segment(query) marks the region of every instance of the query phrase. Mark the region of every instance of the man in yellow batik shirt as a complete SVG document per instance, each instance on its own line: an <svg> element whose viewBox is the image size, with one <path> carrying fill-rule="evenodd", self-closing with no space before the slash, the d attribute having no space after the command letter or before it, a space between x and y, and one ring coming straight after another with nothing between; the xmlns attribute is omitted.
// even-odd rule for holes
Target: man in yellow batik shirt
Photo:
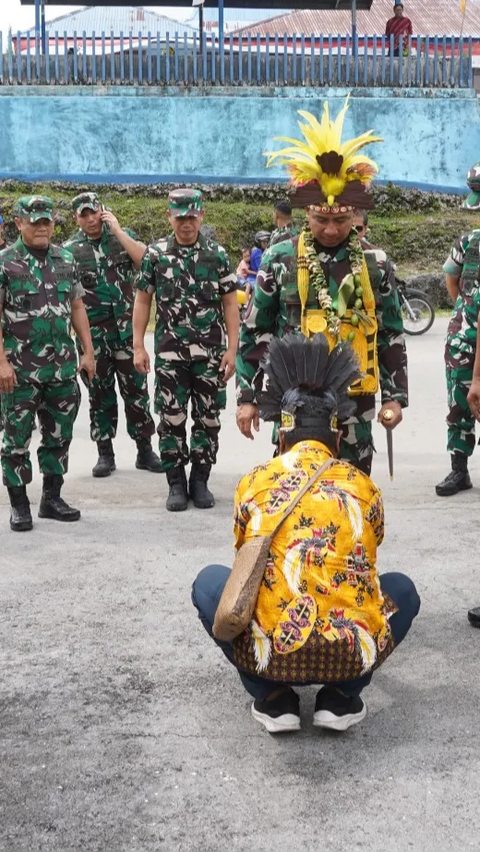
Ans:
<svg viewBox="0 0 480 852"><path fill-rule="evenodd" d="M349 415L353 405L347 390L359 376L357 361L348 344L338 345L329 352L329 343L322 333L310 338L293 334L271 342L263 367L265 378L263 391L259 394L259 410L261 418L280 422L280 455L255 469L241 480L234 499L236 548L256 536L270 535L291 503L316 470L329 463L274 536L253 617L248 629L231 643L216 642L236 668L246 689L253 696L252 715L271 733L300 729L299 697L291 686L320 684L313 721L316 726L342 731L366 717L366 707L360 693L370 682L373 672L405 637L421 604L413 582L400 572L378 575L376 567L377 548L383 540L384 516L381 493L368 476L351 464L337 459L341 435L338 426ZM230 572L225 566L210 565L200 573L193 585L192 598L204 626L210 636L218 603Z"/></svg>

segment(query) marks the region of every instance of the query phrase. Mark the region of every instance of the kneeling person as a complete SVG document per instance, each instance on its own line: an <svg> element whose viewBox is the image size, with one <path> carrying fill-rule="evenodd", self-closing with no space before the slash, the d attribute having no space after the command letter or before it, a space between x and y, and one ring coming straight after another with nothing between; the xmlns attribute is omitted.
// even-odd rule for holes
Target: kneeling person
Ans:
<svg viewBox="0 0 480 852"><path fill-rule="evenodd" d="M328 341L320 333L308 341L303 335L289 335L271 342L264 365L266 384L259 396L259 414L264 420L280 420L280 455L250 472L240 481L235 498L236 549L257 536L270 536L283 518L283 523L273 538L252 621L248 629L231 643L218 642L226 657L236 666L243 684L254 699L252 715L270 732L292 731L300 728L299 698L292 685L323 684L315 702L314 725L342 731L365 718L366 708L361 694L372 678L372 673L404 638L421 604L412 580L400 573L376 574L377 547L383 540L384 522L382 496L369 477L351 464L337 459L341 437L338 425L349 416L354 405L347 395L348 387L360 375L349 346L336 346L329 355ZM219 602L230 571L222 565L210 565L198 575L191 594L203 625L210 635ZM318 475L288 515L287 509L317 469Z"/></svg>
<svg viewBox="0 0 480 852"><path fill-rule="evenodd" d="M72 253L78 264L80 279L85 290L84 300L90 325L96 363L96 377L89 386L91 437L98 447L98 460L92 471L93 477L107 477L116 469L113 445L118 423L118 409L115 385L116 379L124 402L127 432L137 445L136 468L160 473L160 460L152 449L151 440L155 427L150 411L150 402L146 376L140 374L134 367L132 317L133 313L135 268L139 268L146 247L132 231L122 229L113 213L105 209L96 193L87 192L74 197L72 205L79 231L63 245Z"/></svg>
<svg viewBox="0 0 480 852"><path fill-rule="evenodd" d="M39 465L44 477L39 516L64 521L77 521L81 512L67 505L60 495L64 475L68 468L68 452L80 399L78 384L76 379L77 357L71 330L72 326L81 341L83 352L79 367L86 372L90 380L94 378L95 366L89 326L82 298L84 291L78 280L76 264L70 252L51 244L54 226L51 199L41 196L21 197L17 202L15 222L20 233L18 241L0 254L0 389L5 427L1 457L3 482L7 487L12 507L10 525L14 531L31 530L32 521L26 487L32 480L29 446L36 412L40 423L41 441L38 451Z"/></svg>

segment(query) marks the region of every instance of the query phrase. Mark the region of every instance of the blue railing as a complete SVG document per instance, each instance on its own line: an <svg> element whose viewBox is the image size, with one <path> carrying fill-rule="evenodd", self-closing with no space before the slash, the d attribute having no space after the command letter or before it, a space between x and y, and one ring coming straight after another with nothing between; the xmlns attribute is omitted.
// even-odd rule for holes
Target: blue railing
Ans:
<svg viewBox="0 0 480 852"><path fill-rule="evenodd" d="M197 34L175 33L169 35L133 33L76 33L69 35L56 31L46 33L45 42L19 33L4 38L0 32L0 85L44 84L49 85L83 84L92 85L200 85L321 86L344 85L348 86L443 87L460 88L473 86L473 55L480 52L480 39L451 36L412 36L396 45L383 35L361 36L354 41L350 35L314 34L226 35L221 39L208 33L201 41Z"/></svg>

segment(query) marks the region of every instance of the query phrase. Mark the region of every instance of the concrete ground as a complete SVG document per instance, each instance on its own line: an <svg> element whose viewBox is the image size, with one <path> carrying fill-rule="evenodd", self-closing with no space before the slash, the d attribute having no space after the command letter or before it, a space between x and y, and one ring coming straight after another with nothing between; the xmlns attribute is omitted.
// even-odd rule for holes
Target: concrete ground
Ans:
<svg viewBox="0 0 480 852"><path fill-rule="evenodd" d="M366 696L370 713L365 723L343 735L328 735L311 728L314 688L302 690L303 731L273 739L250 718L249 701L236 675L201 628L190 602L190 585L199 568L210 562L231 562L232 496L237 479L255 463L271 455L267 427L252 445L235 429L233 386L224 423L220 456L213 483L218 500L216 510L172 515L165 512L165 478L134 470L134 448L122 425L116 443L118 471L108 480L94 480L89 473L96 455L88 437L88 409L84 403L77 423L65 496L83 512L81 523L66 525L36 519L34 532L21 535L9 532L6 492L0 492L0 674L0 852L158 852L290 852L291 848L340 852L440 852L479 849L480 739L479 686L480 634L467 625L466 610L480 601L478 558L480 455L471 464L476 489L450 499L436 498L434 485L447 471L442 350L447 320L439 319L425 337L408 340L411 376L411 406L395 436L396 472L394 484L388 480L383 429L377 427L374 478L384 490L387 516L386 539L379 556L380 570L402 570L414 578L422 598L422 611L405 643L375 676ZM39 475L30 489L35 512L39 498Z"/></svg>

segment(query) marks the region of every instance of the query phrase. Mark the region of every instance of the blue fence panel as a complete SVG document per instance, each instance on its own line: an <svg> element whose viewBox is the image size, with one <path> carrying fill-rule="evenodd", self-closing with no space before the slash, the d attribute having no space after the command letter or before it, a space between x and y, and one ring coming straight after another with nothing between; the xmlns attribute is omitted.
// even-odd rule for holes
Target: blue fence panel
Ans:
<svg viewBox="0 0 480 852"><path fill-rule="evenodd" d="M443 50L442 73L442 86L446 86L448 81L447 78L447 39L445 35L443 37Z"/></svg>
<svg viewBox="0 0 480 852"><path fill-rule="evenodd" d="M219 32L219 81L222 86L225 81L225 49L224 34Z"/></svg>
<svg viewBox="0 0 480 852"><path fill-rule="evenodd" d="M473 38L469 37L468 42L468 87L471 88L473 87L473 72L472 49L472 39Z"/></svg>
<svg viewBox="0 0 480 852"><path fill-rule="evenodd" d="M424 83L425 81L425 86L429 86L430 82L430 41L429 36L425 36L425 76Z"/></svg>
<svg viewBox="0 0 480 852"><path fill-rule="evenodd" d="M49 35L47 31L45 42L45 74L46 84L49 85L51 81L50 62L50 58Z"/></svg>
<svg viewBox="0 0 480 852"><path fill-rule="evenodd" d="M454 88L456 81L456 40L455 36L451 36L451 66L450 85Z"/></svg>
<svg viewBox="0 0 480 852"><path fill-rule="evenodd" d="M59 82L59 48L58 35L58 31L55 31L55 35L54 37L55 41L54 56L54 82L57 83Z"/></svg>
<svg viewBox="0 0 480 852"><path fill-rule="evenodd" d="M460 87L464 87L464 43L463 36L460 36L459 41L459 83Z"/></svg>
<svg viewBox="0 0 480 852"><path fill-rule="evenodd" d="M363 78L364 86L368 86L368 39L367 35L364 35L364 69Z"/></svg>
<svg viewBox="0 0 480 852"><path fill-rule="evenodd" d="M375 86L377 82L377 35L375 34L373 35L372 58L372 78L373 86Z"/></svg>
<svg viewBox="0 0 480 852"><path fill-rule="evenodd" d="M433 86L437 86L438 80L438 59L439 61L438 52L438 36L435 36L433 43L434 56L433 65Z"/></svg>
<svg viewBox="0 0 480 852"><path fill-rule="evenodd" d="M302 87L305 84L306 67L305 52L305 35L303 32L301 35L301 66L300 73Z"/></svg>
<svg viewBox="0 0 480 852"><path fill-rule="evenodd" d="M279 38L278 34L275 34L274 55L274 77L275 85L279 85Z"/></svg>
<svg viewBox="0 0 480 852"><path fill-rule="evenodd" d="M243 38L241 35L239 39L238 52L238 80L239 84L243 84Z"/></svg>
<svg viewBox="0 0 480 852"><path fill-rule="evenodd" d="M128 46L129 54L129 84L133 84L134 80L133 67L133 34L131 30L129 32L129 48ZM168 39L168 33L167 36Z"/></svg>
<svg viewBox="0 0 480 852"><path fill-rule="evenodd" d="M158 85L161 81L161 43L160 34L158 31L155 42L155 81ZM196 53L194 57L195 69L196 71Z"/></svg>
<svg viewBox="0 0 480 852"><path fill-rule="evenodd" d="M103 30L101 33L101 81L104 85L106 81L106 61L105 38L105 34Z"/></svg>
<svg viewBox="0 0 480 852"><path fill-rule="evenodd" d="M165 82L169 86L171 77L170 72L170 37L167 31L165 42Z"/></svg>
<svg viewBox="0 0 480 852"><path fill-rule="evenodd" d="M17 78L17 82L19 85L22 81L22 68L21 45L21 40L20 31L17 32L16 51L16 56Z"/></svg>
<svg viewBox="0 0 480 852"><path fill-rule="evenodd" d="M247 80L250 85L252 82L252 38L251 33L248 33L247 40Z"/></svg>
<svg viewBox="0 0 480 852"><path fill-rule="evenodd" d="M385 35L382 35L381 40L381 82L382 86L385 85L386 73L386 39Z"/></svg>
<svg viewBox="0 0 480 852"><path fill-rule="evenodd" d="M404 41L403 36L400 36L399 48L398 65L398 83L401 87L403 84L403 64L404 58L403 60Z"/></svg>
<svg viewBox="0 0 480 852"><path fill-rule="evenodd" d="M342 71L342 67L341 44L341 35L337 33L337 78L339 83L341 83Z"/></svg>
<svg viewBox="0 0 480 852"><path fill-rule="evenodd" d="M286 32L283 37L284 52L283 73L284 84L286 84L288 80L288 38Z"/></svg>
<svg viewBox="0 0 480 852"><path fill-rule="evenodd" d="M175 32L174 49L174 81L176 85L179 81L179 47L178 32Z"/></svg>
<svg viewBox="0 0 480 852"><path fill-rule="evenodd" d="M216 36L217 35L213 34L211 40L211 82L214 83L216 82Z"/></svg>
<svg viewBox="0 0 480 852"><path fill-rule="evenodd" d="M347 34L345 44L345 83L348 85L350 81L350 36L351 35Z"/></svg>
<svg viewBox="0 0 480 852"><path fill-rule="evenodd" d="M86 33L87 32L83 31L82 38L82 70L83 82L86 82L88 70L87 69L87 42ZM47 38L47 43L49 40Z"/></svg>
<svg viewBox="0 0 480 852"><path fill-rule="evenodd" d="M270 80L270 37L267 32L265 42L266 42L265 49L265 83L269 86Z"/></svg>
<svg viewBox="0 0 480 852"><path fill-rule="evenodd" d="M124 38L123 31L120 31L120 43L119 47L120 51L120 81L123 85L125 78L125 66L124 43Z"/></svg>
<svg viewBox="0 0 480 852"><path fill-rule="evenodd" d="M311 43L310 56L310 82L313 86L315 80L316 72L315 49L315 37L313 33L310 36Z"/></svg>
<svg viewBox="0 0 480 852"><path fill-rule="evenodd" d="M92 35L92 83L95 84L97 80L96 57L96 44L95 33L93 30Z"/></svg>
<svg viewBox="0 0 480 852"><path fill-rule="evenodd" d="M359 61L358 40L358 36L355 32L353 41L354 63L354 84L358 86L359 80Z"/></svg>
<svg viewBox="0 0 480 852"><path fill-rule="evenodd" d="M138 83L141 85L143 82L143 49L142 34L139 30L138 35Z"/></svg>
<svg viewBox="0 0 480 852"><path fill-rule="evenodd" d="M324 58L323 51L323 33L320 33L320 40L319 63L319 82L323 87L324 81L324 66L323 62Z"/></svg>
<svg viewBox="0 0 480 852"><path fill-rule="evenodd" d="M202 52L202 67L203 81L207 83L208 77L208 67L207 44L207 40L204 34L202 41L203 41Z"/></svg>
<svg viewBox="0 0 480 852"><path fill-rule="evenodd" d="M64 59L64 80L65 84L68 84L70 79L70 74L68 46L67 32L64 31L63 39Z"/></svg>
<svg viewBox="0 0 480 852"><path fill-rule="evenodd" d="M257 85L261 85L261 39L260 34L257 34L256 45L256 79Z"/></svg>
<svg viewBox="0 0 480 852"><path fill-rule="evenodd" d="M395 69L394 60L394 37L392 33L389 40L389 82L393 87L394 81L394 73Z"/></svg>
<svg viewBox="0 0 480 852"><path fill-rule="evenodd" d="M410 86L412 85L412 36L410 35L408 36L407 53L407 85Z"/></svg>
<svg viewBox="0 0 480 852"><path fill-rule="evenodd" d="M333 35L329 34L328 39L328 70L327 81L330 86L333 78L333 71L332 40L332 36Z"/></svg>
<svg viewBox="0 0 480 852"><path fill-rule="evenodd" d="M292 81L295 86L297 79L297 37L296 33L293 33L292 38Z"/></svg>
<svg viewBox="0 0 480 852"><path fill-rule="evenodd" d="M151 33L152 32L148 31L147 36L147 81L148 85L152 85L152 52Z"/></svg>
<svg viewBox="0 0 480 852"><path fill-rule="evenodd" d="M110 33L110 80L112 84L114 83L116 78L115 65L115 39L113 29Z"/></svg>
<svg viewBox="0 0 480 852"><path fill-rule="evenodd" d="M4 58L3 49L3 34L1 30L0 32L0 84L3 85L4 83L4 61L3 56Z"/></svg>

